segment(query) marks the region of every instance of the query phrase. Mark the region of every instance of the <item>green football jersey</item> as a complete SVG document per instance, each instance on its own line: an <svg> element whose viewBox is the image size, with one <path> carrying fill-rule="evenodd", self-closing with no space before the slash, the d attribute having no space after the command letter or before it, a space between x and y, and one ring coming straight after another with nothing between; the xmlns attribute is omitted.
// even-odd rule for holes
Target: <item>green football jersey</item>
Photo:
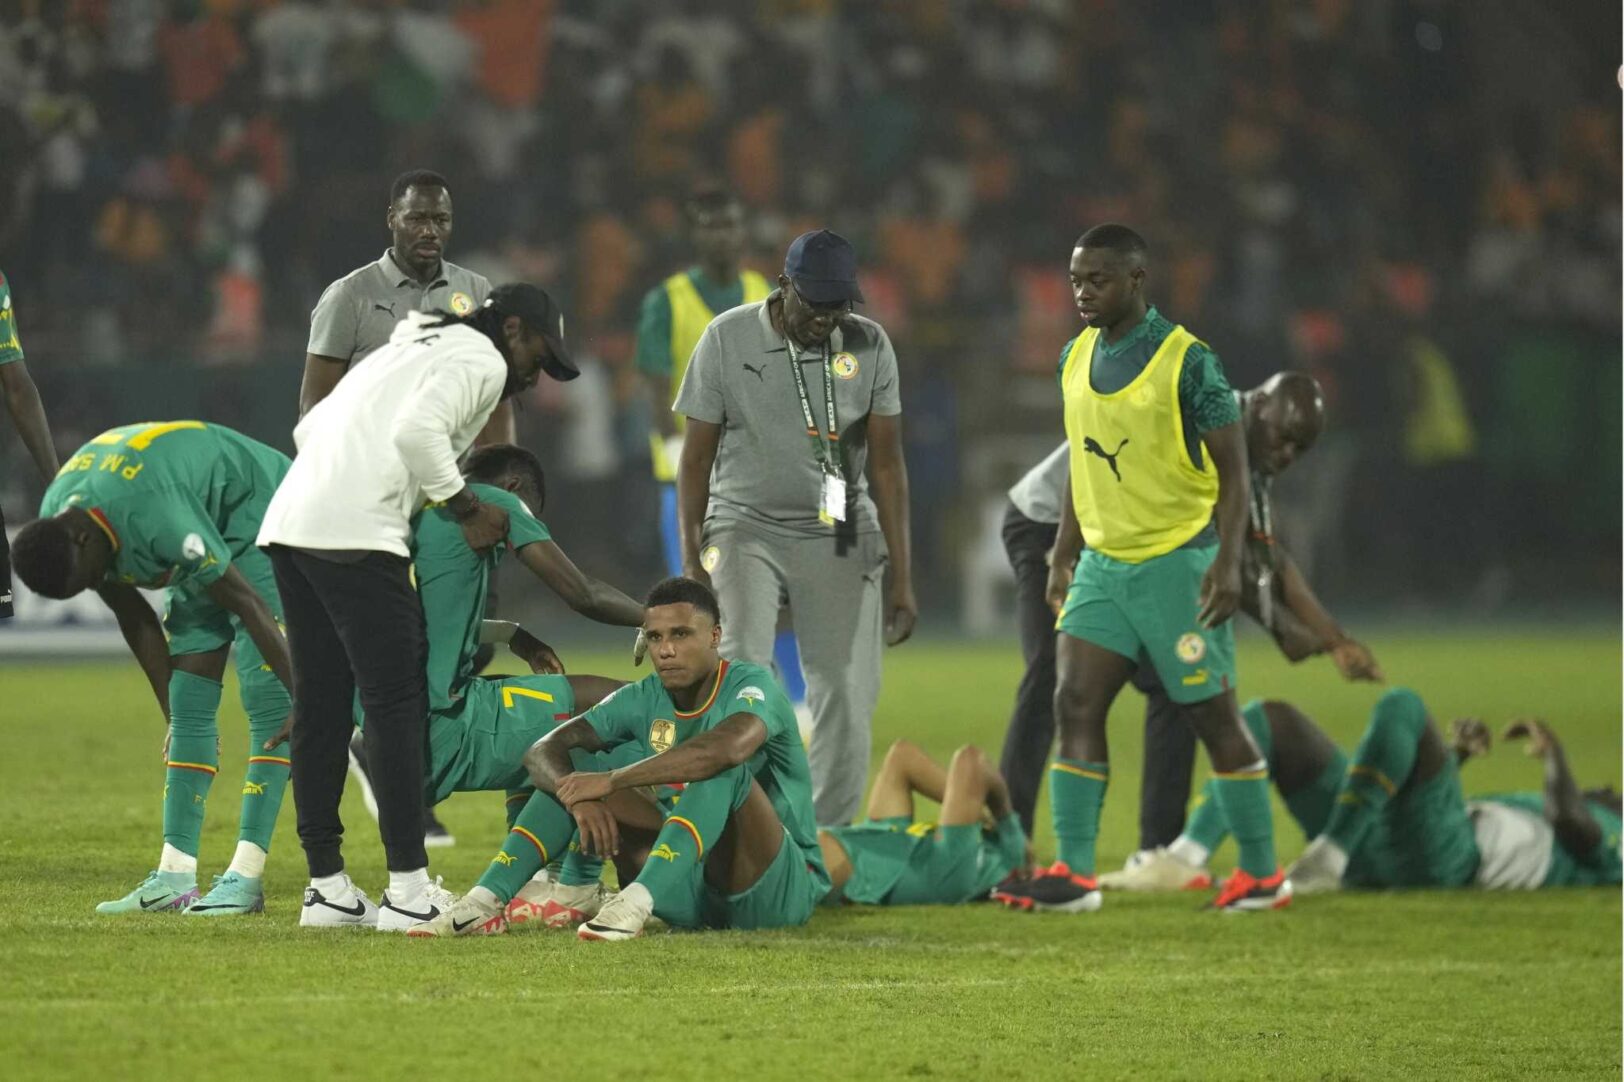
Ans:
<svg viewBox="0 0 1624 1082"><path fill-rule="evenodd" d="M291 463L286 455L225 427L196 421L131 424L110 430L90 441L64 464L41 500L40 515L48 518L71 506L85 509L113 544L114 556L106 581L140 586L205 589L221 578L234 559L253 549L266 508Z"/></svg>
<svg viewBox="0 0 1624 1082"><path fill-rule="evenodd" d="M1602 828L1602 837L1595 850L1582 860L1553 839L1551 846L1551 861L1543 885L1548 887L1564 886L1617 885L1621 883L1621 836L1624 832L1620 817L1609 808L1597 802L1586 800L1586 808ZM1530 791L1515 792L1472 797L1478 801L1490 801L1520 810L1543 820L1545 812L1544 794Z"/></svg>
<svg viewBox="0 0 1624 1082"><path fill-rule="evenodd" d="M414 524L412 546L416 579L424 615L428 642L427 677L431 710L446 710L456 704L473 674L473 660L478 649L490 578L508 547L516 550L528 544L551 540L549 531L514 494L496 487L478 483L468 486L481 500L504 509L509 517L507 543L480 555L468 546L459 523L440 505L424 509Z"/></svg>
<svg viewBox="0 0 1624 1082"><path fill-rule="evenodd" d="M857 904L957 904L983 896L1022 864L1026 840L1017 817L1008 815L990 832L977 825L944 828L936 823L895 818L868 821L827 830L845 849L853 871L841 894Z"/></svg>
<svg viewBox="0 0 1624 1082"><path fill-rule="evenodd" d="M3 273L0 273L0 365L22 360L24 356L20 343L9 282Z"/></svg>
<svg viewBox="0 0 1624 1082"><path fill-rule="evenodd" d="M808 865L827 882L813 809L811 773L794 710L769 670L757 664L723 660L711 698L690 714L678 711L656 673L620 689L583 715L610 748L636 741L646 757L661 753L699 733L710 731L734 714L749 713L759 717L767 728L767 739L749 766Z"/></svg>

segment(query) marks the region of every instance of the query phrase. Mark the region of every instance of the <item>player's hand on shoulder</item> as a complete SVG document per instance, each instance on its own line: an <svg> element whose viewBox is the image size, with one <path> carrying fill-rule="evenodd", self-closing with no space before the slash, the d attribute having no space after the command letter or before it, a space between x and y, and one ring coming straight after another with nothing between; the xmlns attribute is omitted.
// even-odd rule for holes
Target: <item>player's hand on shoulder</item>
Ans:
<svg viewBox="0 0 1624 1082"><path fill-rule="evenodd" d="M1488 727L1482 720L1475 718L1458 718L1452 721L1450 728L1450 744L1463 761L1471 758L1488 754L1492 744L1492 734Z"/></svg>
<svg viewBox="0 0 1624 1082"><path fill-rule="evenodd" d="M1535 718L1520 718L1512 721L1502 733L1502 740L1527 740L1526 753L1534 757L1541 757L1550 751L1557 742L1554 734L1543 719Z"/></svg>
<svg viewBox="0 0 1624 1082"><path fill-rule="evenodd" d="M468 546L478 552L485 552L497 545L506 537L508 529L508 515L505 509L483 501L475 505L471 512L458 520Z"/></svg>
<svg viewBox="0 0 1624 1082"><path fill-rule="evenodd" d="M1331 645L1330 652L1333 662L1346 680L1356 681L1385 682L1385 675L1370 650L1362 643L1350 638L1344 638Z"/></svg>

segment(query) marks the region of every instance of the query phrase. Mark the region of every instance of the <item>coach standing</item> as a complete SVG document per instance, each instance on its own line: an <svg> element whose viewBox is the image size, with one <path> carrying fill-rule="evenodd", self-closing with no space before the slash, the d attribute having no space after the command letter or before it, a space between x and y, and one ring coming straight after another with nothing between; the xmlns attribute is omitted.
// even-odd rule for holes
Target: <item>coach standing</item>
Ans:
<svg viewBox="0 0 1624 1082"><path fill-rule="evenodd" d="M486 550L506 533L506 513L477 499L460 476L456 462L502 401L533 383L542 368L559 380L578 375L564 346L562 316L545 291L517 283L495 289L484 305L467 315L410 313L396 328L388 344L367 357L294 429L298 456L267 509L258 543L269 551L283 600L294 673L293 780L299 830L312 877L300 921L307 926L372 923L389 930L434 918L451 896L428 880L423 833L423 762L427 703L424 618L409 573L409 521L426 500L445 502L475 550ZM339 813L356 692L368 720L364 734L391 883L377 910L344 874Z"/></svg>
<svg viewBox="0 0 1624 1082"><path fill-rule="evenodd" d="M444 176L426 169L402 173L392 184L386 220L392 243L381 257L330 283L312 313L299 405L301 417L331 392L353 364L388 342L396 325L410 311L448 311L463 317L482 305L492 289L487 278L443 259L453 231L452 199ZM475 444L516 443L511 404L502 402Z"/></svg>
<svg viewBox="0 0 1624 1082"><path fill-rule="evenodd" d="M771 664L777 617L787 604L800 645L813 721L809 750L818 823L846 824L856 817L868 772L871 716L879 694L882 641L893 646L909 638L918 612L911 580L907 476L902 452L898 366L884 328L850 311L861 300L852 245L832 232L822 230L798 236L789 249L779 287L764 301L736 308L711 321L695 350L672 409L688 419L678 475L679 524L685 573L715 586L721 604L724 656L764 665Z"/></svg>

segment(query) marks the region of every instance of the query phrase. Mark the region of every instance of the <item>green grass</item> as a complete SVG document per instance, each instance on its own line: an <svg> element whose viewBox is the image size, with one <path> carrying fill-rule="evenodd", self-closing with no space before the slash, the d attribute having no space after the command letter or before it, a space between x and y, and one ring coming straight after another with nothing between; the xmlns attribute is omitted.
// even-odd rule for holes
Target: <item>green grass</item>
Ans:
<svg viewBox="0 0 1624 1082"><path fill-rule="evenodd" d="M1109 897L1102 913L1084 917L1015 916L990 908L821 911L806 929L786 933L659 935L621 946L585 945L559 933L423 943L365 933L307 934L295 926L303 872L288 801L268 871L269 913L252 919L97 918L93 903L125 892L154 864L158 847L161 723L133 663L25 667L11 662L0 679L0 1064L4 1078L505 1078L797 1078L1357 1078L1618 1077L1620 1068L1620 900L1616 890L1553 891L1521 896L1422 892L1303 899L1281 914L1228 918L1194 912L1193 897ZM1584 783L1619 782L1619 642L1606 628L1591 634L1375 638L1390 679L1420 689L1441 719L1472 712L1498 725L1520 712L1541 712L1560 728ZM875 746L904 734L942 755L964 741L998 749L1019 664L1014 647L912 644L889 654ZM1252 638L1240 650L1245 690L1295 700L1350 747L1376 692L1342 684L1325 661L1290 668ZM465 793L442 807L460 845L433 853L434 871L464 890L482 869L503 832L500 797ZM1134 844L1139 703L1130 693L1112 722L1118 778L1109 796L1100 851L1110 866ZM203 843L203 873L219 872L231 853L247 726L234 705L224 721L226 751ZM350 870L375 896L384 876L375 830L354 795L346 797ZM1536 768L1511 748L1467 768L1467 791L1537 786ZM570 657L574 671L626 672L618 658ZM1294 856L1301 840L1279 813L1282 858Z"/></svg>

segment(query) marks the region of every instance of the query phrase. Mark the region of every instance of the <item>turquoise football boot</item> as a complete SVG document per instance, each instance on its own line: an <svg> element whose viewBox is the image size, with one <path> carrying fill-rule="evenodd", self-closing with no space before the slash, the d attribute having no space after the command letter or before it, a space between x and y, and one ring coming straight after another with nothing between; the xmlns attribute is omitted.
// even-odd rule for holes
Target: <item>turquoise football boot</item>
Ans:
<svg viewBox="0 0 1624 1082"><path fill-rule="evenodd" d="M211 916L235 915L264 912L264 897L261 879L248 877L233 871L228 871L222 875L214 877L209 893L193 903L187 911L188 915Z"/></svg>
<svg viewBox="0 0 1624 1082"><path fill-rule="evenodd" d="M153 871L132 891L120 899L99 903L95 911L102 914L149 913L184 911L199 898L194 873Z"/></svg>

